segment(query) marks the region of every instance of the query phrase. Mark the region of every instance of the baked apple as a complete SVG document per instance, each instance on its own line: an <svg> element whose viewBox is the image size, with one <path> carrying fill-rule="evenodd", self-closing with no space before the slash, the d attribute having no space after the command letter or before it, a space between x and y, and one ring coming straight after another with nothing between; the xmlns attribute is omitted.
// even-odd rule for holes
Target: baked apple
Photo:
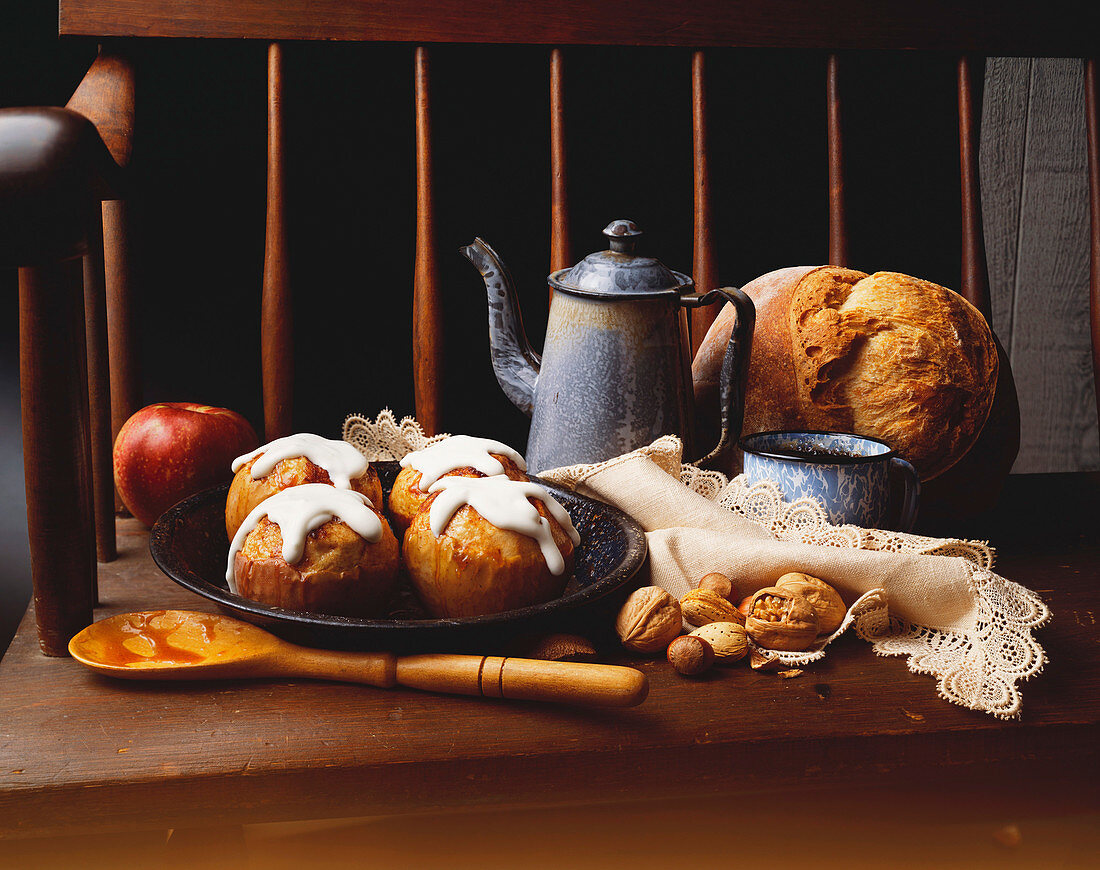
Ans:
<svg viewBox="0 0 1100 870"><path fill-rule="evenodd" d="M300 433L275 440L235 459L232 464L234 475L227 499L225 516L227 536L232 539L243 520L256 506L275 493L291 487L307 484L330 484L340 489L356 491L368 498L373 506L379 509L384 505L382 487L376 470L356 448L344 441L327 439L308 433Z"/></svg>
<svg viewBox="0 0 1100 870"><path fill-rule="evenodd" d="M411 584L427 610L435 617L465 617L496 613L552 600L561 595L573 571L575 548L581 541L564 508L543 488L530 481L516 481L500 476L478 478L442 477L430 487L430 495L414 517L404 537L404 559Z"/></svg>
<svg viewBox="0 0 1100 870"><path fill-rule="evenodd" d="M287 609L354 617L382 616L399 577L400 559L398 543L384 516L360 493L323 484L303 484L276 493L251 511L235 534L230 548L227 576L231 591L250 599Z"/></svg>
<svg viewBox="0 0 1100 870"><path fill-rule="evenodd" d="M407 455L399 461L402 467L390 492L389 513L400 534L406 530L423 502L427 499L430 487L442 476L486 477L503 475L514 480L524 481L528 479L525 473L526 465L523 456L500 441L457 434Z"/></svg>

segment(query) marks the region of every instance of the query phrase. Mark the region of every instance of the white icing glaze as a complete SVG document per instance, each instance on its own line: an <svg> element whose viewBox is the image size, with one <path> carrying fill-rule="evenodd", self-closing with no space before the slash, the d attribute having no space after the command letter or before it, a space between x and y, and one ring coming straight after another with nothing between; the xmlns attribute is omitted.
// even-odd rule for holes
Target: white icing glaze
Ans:
<svg viewBox="0 0 1100 870"><path fill-rule="evenodd" d="M358 492L338 489L327 484L306 484L283 490L266 499L250 512L236 533L230 546L226 576L231 592L237 592L234 570L235 555L241 549L247 536L264 516L280 527L283 542L282 555L287 563L293 565L303 557L306 535L333 518L339 518L368 542L375 543L381 539L383 532L382 520L372 508L370 500Z"/></svg>
<svg viewBox="0 0 1100 870"><path fill-rule="evenodd" d="M468 505L486 520L499 528L511 530L535 539L538 543L548 568L553 575L561 575L565 568L565 561L552 535L549 523L527 499L533 497L543 502L551 516L561 525L575 546L579 545L580 538L565 509L542 487L532 482L516 481L503 476L481 478L442 477L430 487L430 492L438 493L430 508L429 519L431 529L436 538L441 535L455 513L464 505Z"/></svg>
<svg viewBox="0 0 1100 870"><path fill-rule="evenodd" d="M303 457L327 472L334 486L346 490L350 489L352 479L357 478L366 472L369 464L365 457L353 446L345 441L327 439L311 433L299 433L277 439L235 459L231 467L234 473L256 457L251 470L251 479L260 479L271 473L279 461L292 458Z"/></svg>
<svg viewBox="0 0 1100 870"><path fill-rule="evenodd" d="M526 464L522 456L512 448L496 440L463 435L456 435L408 454L399 461L403 468L411 467L421 474L418 488L423 492L428 492L433 484L447 473L462 467L469 466L488 476L497 476L505 474L504 466L490 453L507 456L522 470L526 471Z"/></svg>

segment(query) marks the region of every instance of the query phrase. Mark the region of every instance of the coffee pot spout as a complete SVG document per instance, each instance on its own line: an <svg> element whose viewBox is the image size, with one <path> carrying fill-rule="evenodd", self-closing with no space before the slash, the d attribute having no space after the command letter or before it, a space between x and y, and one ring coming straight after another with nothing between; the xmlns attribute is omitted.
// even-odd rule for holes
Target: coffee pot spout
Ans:
<svg viewBox="0 0 1100 870"><path fill-rule="evenodd" d="M509 271L495 251L479 237L459 251L477 268L485 283L487 292L491 360L496 377L506 395L518 408L529 416L533 411L536 385L542 359L531 347L525 334L516 290Z"/></svg>

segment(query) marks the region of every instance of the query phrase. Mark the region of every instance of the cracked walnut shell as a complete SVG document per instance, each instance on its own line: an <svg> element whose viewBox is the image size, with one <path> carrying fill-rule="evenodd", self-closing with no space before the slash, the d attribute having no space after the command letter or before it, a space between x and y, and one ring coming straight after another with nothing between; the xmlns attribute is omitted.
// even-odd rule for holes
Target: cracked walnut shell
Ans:
<svg viewBox="0 0 1100 870"><path fill-rule="evenodd" d="M748 633L757 644L764 648L783 651L802 651L811 647L819 632L819 621L812 605L804 598L788 590L775 587L766 587L753 594L745 626Z"/></svg>
<svg viewBox="0 0 1100 870"><path fill-rule="evenodd" d="M793 572L784 575L775 582L775 587L790 591L804 598L810 603L818 617L820 633L831 634L839 628L847 614L847 608L837 590L818 578L803 573Z"/></svg>
<svg viewBox="0 0 1100 870"><path fill-rule="evenodd" d="M616 630L624 646L628 649L643 653L654 653L662 651L680 634L682 626L682 615L679 602L665 590L655 586L647 586L635 590L625 602L616 619Z"/></svg>

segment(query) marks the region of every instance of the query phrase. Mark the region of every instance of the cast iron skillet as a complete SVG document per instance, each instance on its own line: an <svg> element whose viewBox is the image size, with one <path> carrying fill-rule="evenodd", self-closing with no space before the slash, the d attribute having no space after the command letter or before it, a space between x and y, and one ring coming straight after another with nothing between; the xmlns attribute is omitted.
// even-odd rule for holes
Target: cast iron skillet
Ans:
<svg viewBox="0 0 1100 870"><path fill-rule="evenodd" d="M577 551L575 574L563 597L542 604L487 616L447 619L417 618L360 619L289 610L252 601L230 592L224 577L229 544L224 527L224 510L228 485L210 489L182 501L162 515L153 528L150 545L154 562L175 582L209 600L231 614L300 644L333 648L436 651L469 649L484 652L507 648L509 642L552 630L590 635L606 632L646 557L647 547L643 530L630 516L613 507L539 480L568 511L582 539ZM397 462L376 463L387 496L399 469ZM410 591L404 588L404 598L411 600Z"/></svg>

